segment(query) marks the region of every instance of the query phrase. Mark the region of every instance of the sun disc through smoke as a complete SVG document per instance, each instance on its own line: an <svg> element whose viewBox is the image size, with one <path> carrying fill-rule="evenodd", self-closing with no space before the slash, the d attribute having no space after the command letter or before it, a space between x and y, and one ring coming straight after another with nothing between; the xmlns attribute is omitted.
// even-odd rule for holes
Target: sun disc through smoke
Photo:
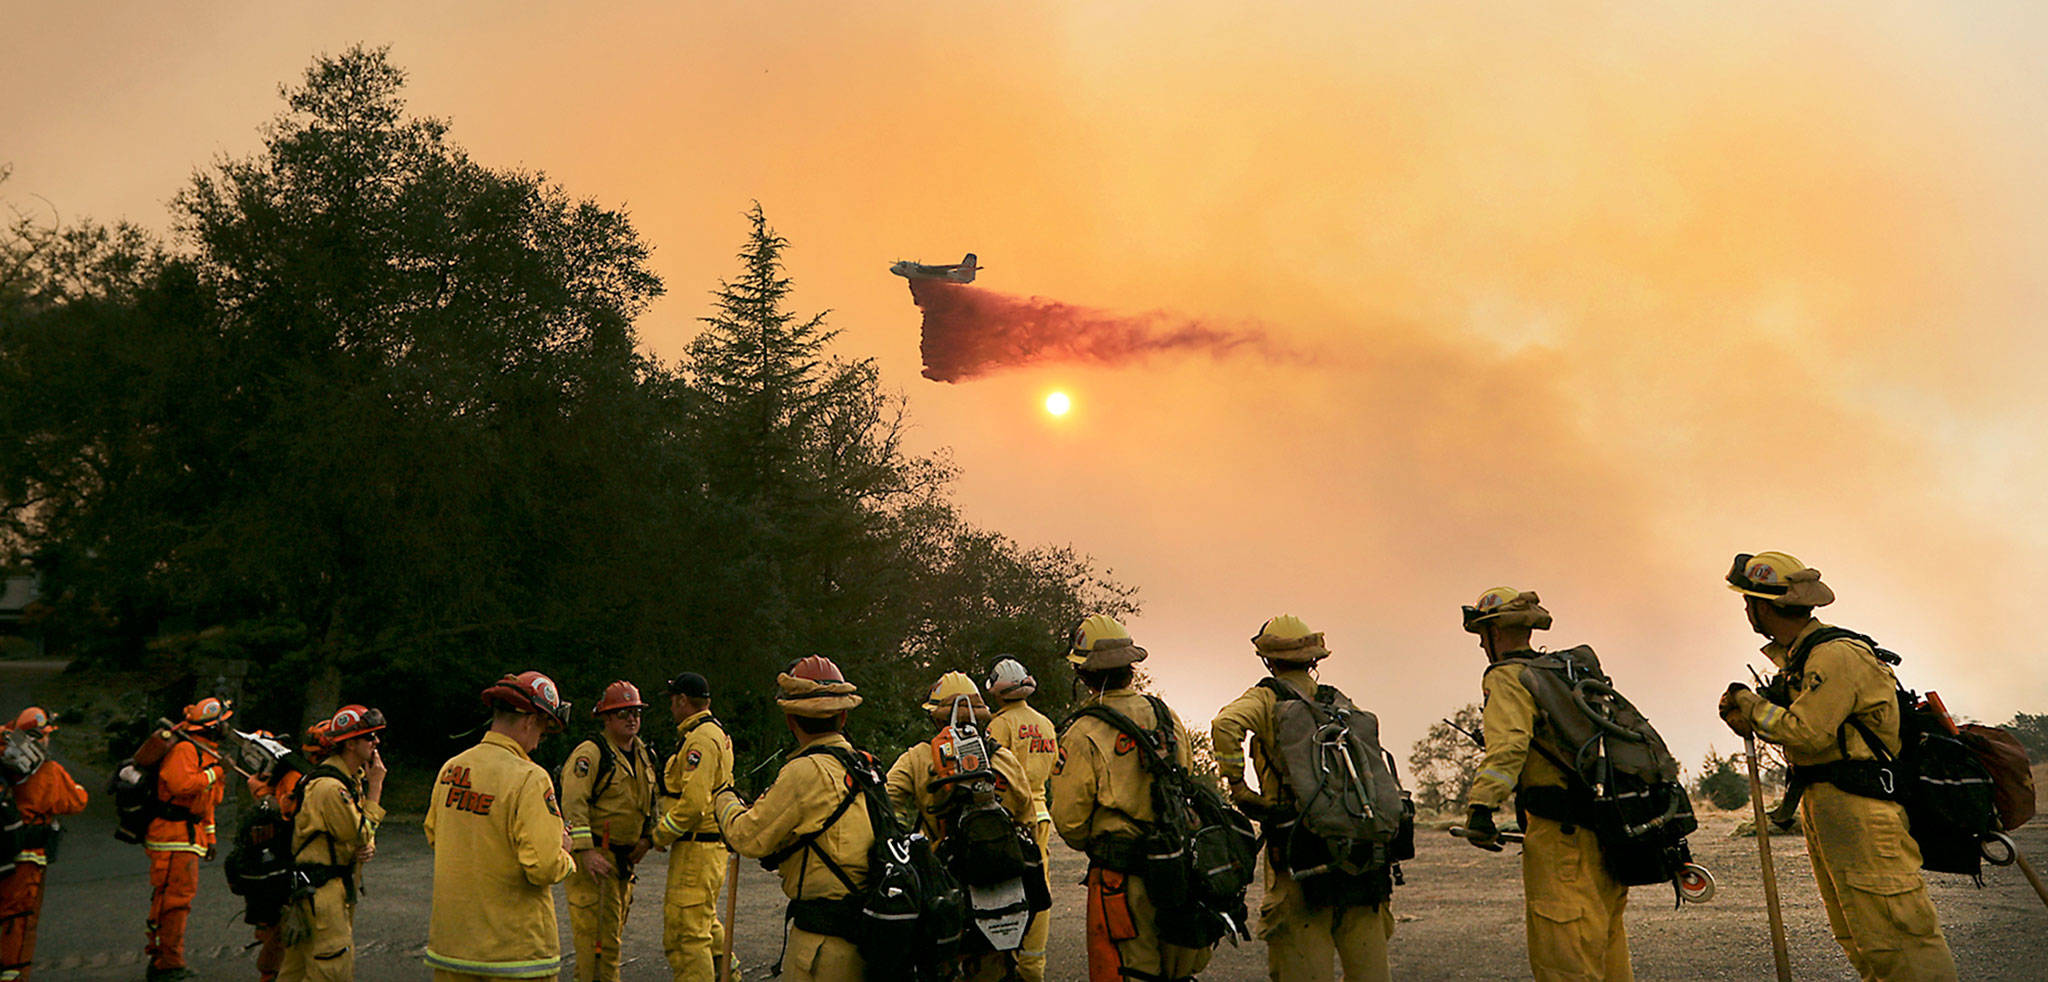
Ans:
<svg viewBox="0 0 2048 982"><path fill-rule="evenodd" d="M1046 397L1044 405L1047 412L1055 416L1063 416L1071 409L1071 402L1068 396L1062 392L1054 392Z"/></svg>

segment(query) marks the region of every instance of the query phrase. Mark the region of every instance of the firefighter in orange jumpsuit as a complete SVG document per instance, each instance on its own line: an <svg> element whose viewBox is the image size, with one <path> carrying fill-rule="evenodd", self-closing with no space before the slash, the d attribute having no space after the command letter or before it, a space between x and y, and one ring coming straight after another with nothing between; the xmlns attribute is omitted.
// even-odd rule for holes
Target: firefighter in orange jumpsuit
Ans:
<svg viewBox="0 0 2048 982"><path fill-rule="evenodd" d="M0 766L10 784L23 826L14 869L0 879L0 982L29 979L35 944L35 935L42 899L44 877L54 839L61 831L56 817L80 813L88 801L87 791L75 782L61 764L47 757L49 734L57 729L48 713L36 706L23 710L11 725L10 741L33 741L36 746L28 749L25 775Z"/></svg>
<svg viewBox="0 0 2048 982"><path fill-rule="evenodd" d="M276 810L281 828L277 834L290 835L298 804L294 791L305 775L297 769L280 761L270 773L249 777L248 786L252 795L259 803L268 800ZM256 963L259 973L259 982L275 982L286 954L278 920L255 925L254 935L260 947ZM310 726L299 750L311 764L318 765L328 756L322 738L332 720L321 720ZM255 732L268 736L272 735L260 730Z"/></svg>
<svg viewBox="0 0 2048 982"><path fill-rule="evenodd" d="M185 966L184 941L186 922L198 889L198 866L201 859L213 859L216 833L213 814L224 793L226 767L217 748L226 722L233 714L231 705L223 699L209 696L185 708L183 721L177 725L175 742L158 769L156 813L147 830L144 845L149 857L152 898L147 928L148 982L168 982L198 977Z"/></svg>

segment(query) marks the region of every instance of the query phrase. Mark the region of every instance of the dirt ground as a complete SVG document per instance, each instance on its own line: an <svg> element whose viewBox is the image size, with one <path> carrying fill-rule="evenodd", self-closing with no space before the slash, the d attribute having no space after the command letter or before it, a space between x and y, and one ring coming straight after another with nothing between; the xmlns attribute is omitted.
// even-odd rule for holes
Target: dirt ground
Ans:
<svg viewBox="0 0 2048 982"><path fill-rule="evenodd" d="M1527 977L1519 871L1514 852L1487 854L1437 832L1423 835L1394 901L1399 923L1392 944L1393 976L1405 980L1493 980ZM51 869L34 977L54 981L138 980L149 889L143 852L111 838L113 819L100 770L73 768L94 795L91 809L70 824L60 860ZM1635 971L1641 979L1769 979L1773 971L1755 841L1728 837L1738 816L1716 814L1692 840L1696 855L1718 877L1719 893L1710 905L1674 910L1669 891L1650 887L1633 890L1628 922ZM2016 868L1987 869L1984 889L1961 877L1929 875L1934 900L1965 980L2037 980L2048 978L2048 913ZM417 807L394 801L375 861L368 866L357 916L358 978L370 980L428 979L419 955L426 939L433 861L420 830ZM1804 981L1855 978L1830 936L1800 838L1773 838L1795 975ZM251 937L217 863L206 865L189 931L188 960L205 979L253 979ZM737 944L746 979L764 979L777 956L783 898L773 877L753 862L743 862ZM1051 979L1082 980L1081 856L1056 848L1054 929L1049 947ZM660 890L666 857L654 853L641 868L639 900L629 920L624 979L649 981L668 978L660 949ZM1203 978L1209 982L1247 982L1265 977L1263 948L1257 941L1220 948ZM0 661L0 712L11 714L37 690L43 672ZM2048 826L2036 821L2015 837L2037 864L2048 865ZM565 952L570 948L560 888L556 896ZM60 732L57 757L71 764Z"/></svg>

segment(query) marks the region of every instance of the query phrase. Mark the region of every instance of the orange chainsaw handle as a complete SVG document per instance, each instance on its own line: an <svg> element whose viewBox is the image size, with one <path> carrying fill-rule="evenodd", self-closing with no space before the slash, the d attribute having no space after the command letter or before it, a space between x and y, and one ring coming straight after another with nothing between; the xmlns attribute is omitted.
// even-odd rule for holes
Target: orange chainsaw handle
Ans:
<svg viewBox="0 0 2048 982"><path fill-rule="evenodd" d="M1930 690L1925 697L1925 701L1935 712L1943 726L1949 735L1954 736L1960 735L1960 731L1937 692Z"/></svg>

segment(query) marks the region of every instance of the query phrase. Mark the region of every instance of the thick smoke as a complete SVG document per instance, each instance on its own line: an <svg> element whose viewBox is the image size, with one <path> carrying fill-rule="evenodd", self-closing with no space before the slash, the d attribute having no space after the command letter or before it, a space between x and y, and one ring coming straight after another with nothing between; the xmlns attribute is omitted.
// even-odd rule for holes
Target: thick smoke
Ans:
<svg viewBox="0 0 2048 982"><path fill-rule="evenodd" d="M1216 357L1244 353L1271 356L1275 350L1260 331L1243 329L1223 329L1161 312L1131 315L1106 312L1039 297L1018 297L935 280L911 280L911 292L923 314L921 349L925 378L951 383L1034 363L1085 363L1120 365L1153 354L1173 352L1204 352Z"/></svg>

